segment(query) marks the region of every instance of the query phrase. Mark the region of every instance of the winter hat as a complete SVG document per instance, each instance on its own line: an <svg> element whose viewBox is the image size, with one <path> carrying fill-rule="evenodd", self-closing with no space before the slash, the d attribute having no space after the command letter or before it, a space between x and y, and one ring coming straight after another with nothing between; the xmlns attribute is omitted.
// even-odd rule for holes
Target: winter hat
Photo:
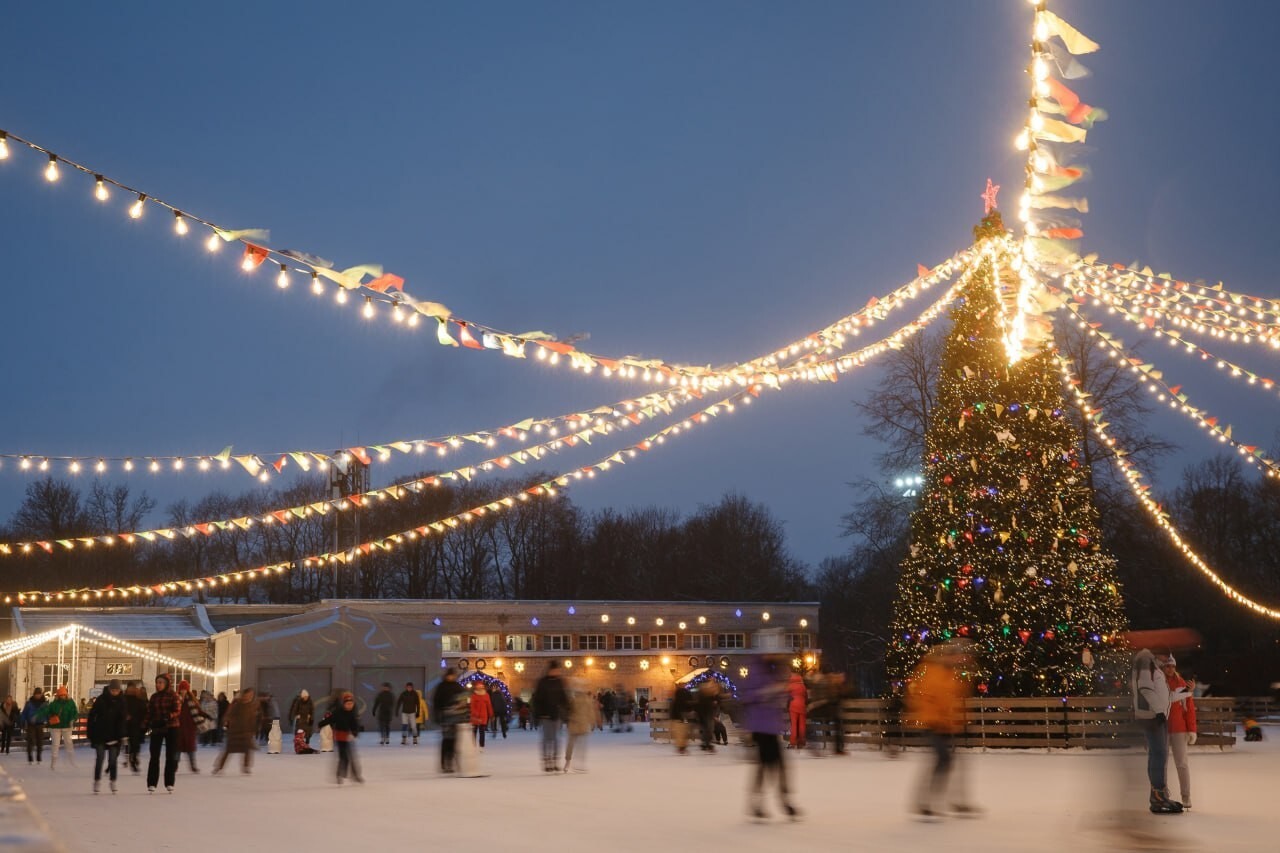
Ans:
<svg viewBox="0 0 1280 853"><path fill-rule="evenodd" d="M121 689L121 682L117 679L112 679L108 685L108 690L117 690Z"/></svg>
<svg viewBox="0 0 1280 853"><path fill-rule="evenodd" d="M57 698L67 698L68 694L68 689L64 686L59 686L56 691Z"/></svg>
<svg viewBox="0 0 1280 853"><path fill-rule="evenodd" d="M1176 666L1177 663L1175 658L1171 653L1162 657L1160 663L1161 666Z"/></svg>
<svg viewBox="0 0 1280 853"><path fill-rule="evenodd" d="M171 684L171 680L167 674L162 673L156 675L155 681L158 682L164 681L164 689L168 689Z"/></svg>
<svg viewBox="0 0 1280 853"><path fill-rule="evenodd" d="M301 699L305 700L310 698L310 694L306 689L302 689L299 694Z"/></svg>
<svg viewBox="0 0 1280 853"><path fill-rule="evenodd" d="M178 688L179 692L190 692L190 684L186 679L179 681Z"/></svg>

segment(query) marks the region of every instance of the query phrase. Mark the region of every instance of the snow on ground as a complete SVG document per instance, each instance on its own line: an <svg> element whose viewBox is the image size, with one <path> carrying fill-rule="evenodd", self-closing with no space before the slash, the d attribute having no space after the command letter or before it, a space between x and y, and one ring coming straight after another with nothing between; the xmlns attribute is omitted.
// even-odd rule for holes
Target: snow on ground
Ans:
<svg viewBox="0 0 1280 853"><path fill-rule="evenodd" d="M982 819L919 823L908 816L910 792L927 759L915 750L893 761L877 750L855 750L849 756L820 758L787 752L796 802L805 814L796 824L775 816L763 824L745 819L746 749L738 747L677 757L669 745L650 743L643 725L630 734L596 733L590 737L586 773L545 775L541 770L536 733L516 731L489 747L481 759L486 778L450 778L437 774L438 734L426 733L419 747L377 746L376 735L363 734L360 753L366 785L333 783L334 756L257 755L253 775L241 776L238 761L221 777L209 776L215 750L200 749L201 774L180 769L175 794L146 794L144 776L122 773L119 794L91 794L92 750L80 748L71 766L29 765L17 751L0 759L71 852L110 849L257 850L360 851L403 842L422 850L639 851L706 849L780 852L789 850L964 851L1117 850L1098 827L1103 812L1122 799L1138 808L1145 806L1144 756L1032 751L965 752L962 756L975 802L987 810ZM1270 851L1280 848L1273 799L1280 763L1280 733L1272 727L1265 743L1238 743L1231 751L1192 750L1195 811L1161 818L1136 810L1132 820L1145 829L1161 830L1199 851ZM1119 796L1120 776L1135 780L1125 798Z"/></svg>

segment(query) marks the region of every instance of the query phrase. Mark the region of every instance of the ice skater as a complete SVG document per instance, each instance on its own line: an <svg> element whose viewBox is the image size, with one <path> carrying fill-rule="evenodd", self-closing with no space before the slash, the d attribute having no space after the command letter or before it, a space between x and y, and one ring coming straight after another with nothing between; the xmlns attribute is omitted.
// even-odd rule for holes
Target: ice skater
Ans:
<svg viewBox="0 0 1280 853"><path fill-rule="evenodd" d="M363 783L356 752L356 739L360 731L360 727L354 694L345 690L341 695L337 707L331 708L320 722L319 727L332 727L337 755L336 780L340 786L349 776L355 783Z"/></svg>
<svg viewBox="0 0 1280 853"><path fill-rule="evenodd" d="M912 675L907 696L907 708L912 719L925 730L927 742L934 756L933 765L921 776L916 795L916 814L926 820L937 819L948 802L951 811L961 816L976 816L980 811L969 802L963 774L957 767L954 737L964 731L963 700L967 690L962 680L961 667L968 659L962 644L953 640L929 650Z"/></svg>
<svg viewBox="0 0 1280 853"><path fill-rule="evenodd" d="M770 778L776 779L779 799L785 814L794 820L801 814L791 800L780 734L788 724L788 684L786 678L787 667L785 655L755 655L748 658L746 675L741 692L743 723L750 735L756 751L756 762L750 777L748 811L754 819L763 820L768 816L765 807L765 788Z"/></svg>
<svg viewBox="0 0 1280 853"><path fill-rule="evenodd" d="M95 701L88 714L87 727L88 738L95 750L95 759L93 779L93 793L99 794L104 761L106 757L110 791L117 794L118 762L119 752L126 735L127 706L121 688L120 681L113 679Z"/></svg>
<svg viewBox="0 0 1280 853"><path fill-rule="evenodd" d="M242 773L247 775L251 773L253 752L257 749L256 737L259 727L260 704L256 699L255 690L251 687L244 687L236 696L235 701L230 703L224 715L225 725L225 736L223 750L215 762L212 772L215 776L221 773L229 756L235 754L242 754Z"/></svg>

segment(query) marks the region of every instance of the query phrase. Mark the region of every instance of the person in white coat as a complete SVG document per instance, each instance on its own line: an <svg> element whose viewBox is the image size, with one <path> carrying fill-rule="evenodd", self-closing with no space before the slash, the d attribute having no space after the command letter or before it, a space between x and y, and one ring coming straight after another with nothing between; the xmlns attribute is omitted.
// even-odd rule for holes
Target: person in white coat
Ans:
<svg viewBox="0 0 1280 853"><path fill-rule="evenodd" d="M1176 701L1185 695L1185 689L1172 697L1165 677L1153 653L1147 649L1142 649L1134 655L1130 684L1133 696L1135 716L1144 733L1148 752L1147 773L1150 785L1149 808L1155 814L1177 814L1183 811L1182 804L1171 799L1167 786L1166 771L1168 752L1168 734L1167 721L1171 699Z"/></svg>

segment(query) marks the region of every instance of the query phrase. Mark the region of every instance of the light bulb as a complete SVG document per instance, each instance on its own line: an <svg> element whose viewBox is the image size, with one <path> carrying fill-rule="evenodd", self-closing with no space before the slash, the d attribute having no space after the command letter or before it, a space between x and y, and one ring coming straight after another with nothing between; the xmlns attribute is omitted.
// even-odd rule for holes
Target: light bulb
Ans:
<svg viewBox="0 0 1280 853"><path fill-rule="evenodd" d="M59 178L59 171L57 163L57 156L53 154L49 154L49 161L44 174L48 182L56 182Z"/></svg>
<svg viewBox="0 0 1280 853"><path fill-rule="evenodd" d="M1028 131L1024 128L1015 138L1014 145L1017 150L1024 151L1029 147L1029 136Z"/></svg>
<svg viewBox="0 0 1280 853"><path fill-rule="evenodd" d="M404 313L402 308L399 303L395 303L392 314L394 322L401 323L404 319Z"/></svg>
<svg viewBox="0 0 1280 853"><path fill-rule="evenodd" d="M3 131L0 131L0 161L9 158L9 151L7 143L7 133Z"/></svg>
<svg viewBox="0 0 1280 853"><path fill-rule="evenodd" d="M283 262L280 266L280 271L277 277L277 286L282 289L289 287L289 282L287 266Z"/></svg>
<svg viewBox="0 0 1280 853"><path fill-rule="evenodd" d="M209 252L217 252L220 248L221 240L215 231L214 235L212 233L206 242L206 247Z"/></svg>
<svg viewBox="0 0 1280 853"><path fill-rule="evenodd" d="M95 175L95 197L100 201L106 201L109 197L109 192L102 175Z"/></svg>
<svg viewBox="0 0 1280 853"><path fill-rule="evenodd" d="M1031 113L1030 121L1030 125L1033 130L1037 131L1043 129L1044 121L1042 114L1037 111Z"/></svg>
<svg viewBox="0 0 1280 853"><path fill-rule="evenodd" d="M345 304L348 298L345 289L340 286L335 295L335 298L338 304Z"/></svg>
<svg viewBox="0 0 1280 853"><path fill-rule="evenodd" d="M175 233L180 236L185 236L189 231L189 227L181 212L175 210L174 213L175 218L174 227Z"/></svg>
<svg viewBox="0 0 1280 853"><path fill-rule="evenodd" d="M412 328L416 327L419 323L419 318L416 312L409 316L407 323L408 326Z"/></svg>
<svg viewBox="0 0 1280 853"><path fill-rule="evenodd" d="M1038 81L1045 80L1049 74L1049 69L1047 64L1041 57L1037 56L1033 64L1033 76Z"/></svg>
<svg viewBox="0 0 1280 853"><path fill-rule="evenodd" d="M318 295L322 295L324 289L317 273L313 272L311 275L311 289L314 294Z"/></svg>
<svg viewBox="0 0 1280 853"><path fill-rule="evenodd" d="M371 297L366 296L363 311L363 316L367 319L372 319L375 314L375 309Z"/></svg>
<svg viewBox="0 0 1280 853"><path fill-rule="evenodd" d="M142 216L147 195L140 193L137 199L129 210L129 215L131 218L138 219Z"/></svg>

